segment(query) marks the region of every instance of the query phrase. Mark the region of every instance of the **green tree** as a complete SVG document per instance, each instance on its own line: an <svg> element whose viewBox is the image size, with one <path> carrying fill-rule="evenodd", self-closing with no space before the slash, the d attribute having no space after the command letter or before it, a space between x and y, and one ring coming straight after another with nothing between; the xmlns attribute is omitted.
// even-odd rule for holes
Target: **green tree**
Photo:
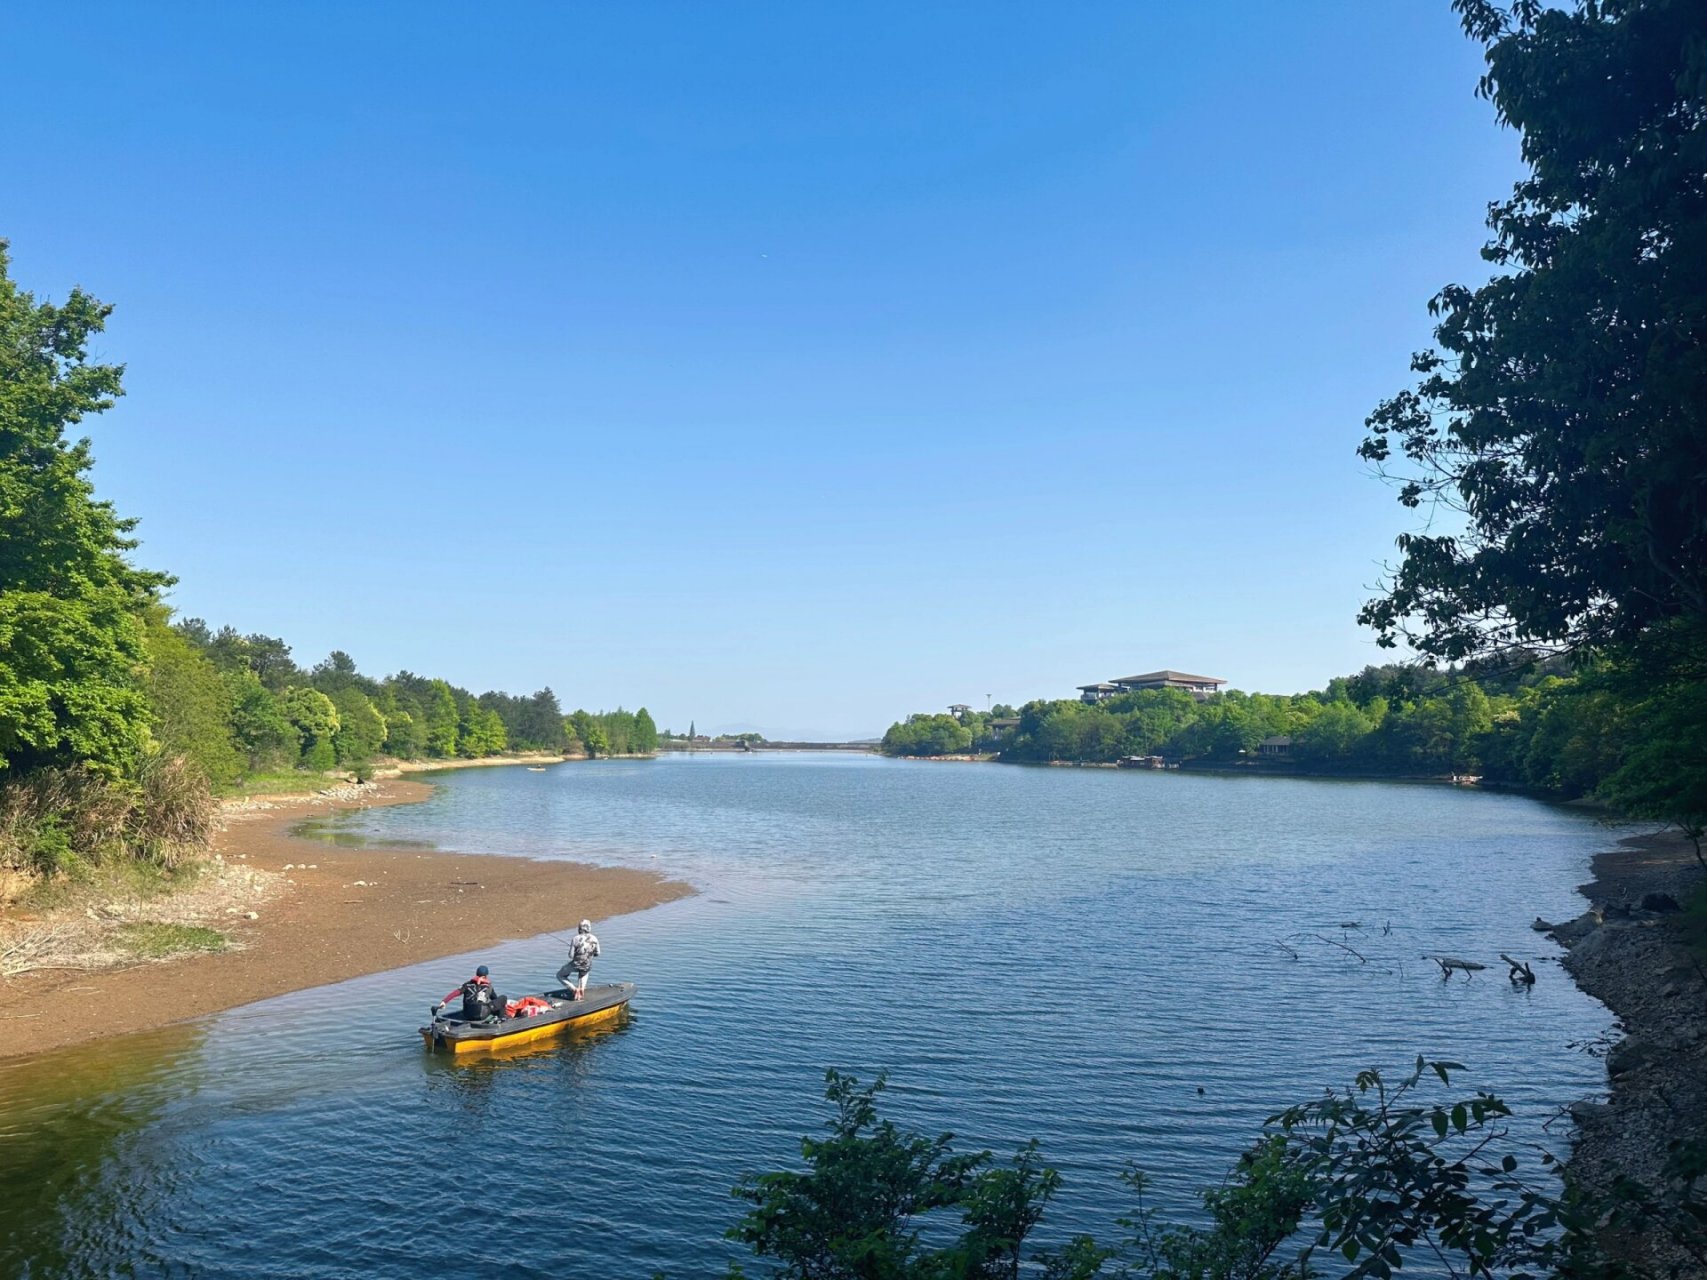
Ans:
<svg viewBox="0 0 1707 1280"><path fill-rule="evenodd" d="M631 750L637 753L648 754L655 753L658 747L659 735L655 722L645 707L640 707L635 714Z"/></svg>
<svg viewBox="0 0 1707 1280"><path fill-rule="evenodd" d="M336 762L334 739L339 727L339 719L335 705L327 695L309 687L297 687L287 691L281 701L281 711L297 730L301 746L301 766L311 770L324 770L332 768Z"/></svg>
<svg viewBox="0 0 1707 1280"><path fill-rule="evenodd" d="M466 708L458 736L458 754L467 758L475 758L502 752L506 746L506 731L502 718L495 709L481 706L478 702L471 701Z"/></svg>
<svg viewBox="0 0 1707 1280"><path fill-rule="evenodd" d="M1502 122L1517 128L1528 173L1489 215L1493 236L1483 254L1501 273L1478 289L1449 285L1432 301L1437 348L1413 358L1421 382L1376 409L1360 453L1383 468L1394 466L1405 507L1445 506L1458 517L1400 537L1401 561L1361 616L1388 646L1403 638L1431 657L1458 659L1540 644L1574 647L1629 641L1665 620L1707 620L1707 356L1707 291L1702 288L1707 202L1703 197L1700 123L1707 98L1707 6L1660 0L1576 0L1567 6L1455 0L1466 29L1486 50L1485 92Z"/></svg>
<svg viewBox="0 0 1707 1280"><path fill-rule="evenodd" d="M1293 751L1302 760L1320 764L1351 762L1358 757L1375 726L1374 721L1353 703L1341 700L1329 702L1294 738Z"/></svg>
<svg viewBox="0 0 1707 1280"><path fill-rule="evenodd" d="M103 327L111 308L74 289L63 305L39 303L11 280L6 243L0 240L0 769L83 762L112 775L132 766L144 741L149 710L139 677L146 660L138 611L170 580L135 569L127 560L133 524L96 497L87 475L92 462L89 441L67 439L67 429L110 407L121 390L121 367L88 362L87 344Z"/></svg>
<svg viewBox="0 0 1707 1280"><path fill-rule="evenodd" d="M454 694L448 683L442 680L432 680L428 686L425 707L425 742L427 755L440 758L448 758L456 755L459 724L458 710Z"/></svg>
<svg viewBox="0 0 1707 1280"><path fill-rule="evenodd" d="M192 643L167 623L164 612L152 609L145 619L145 641L148 659L147 691L152 732L163 751L190 759L215 786L227 786L239 778L246 760L233 739L231 692L218 668Z"/></svg>
<svg viewBox="0 0 1707 1280"><path fill-rule="evenodd" d="M386 720L368 697L352 685L345 685L329 695L337 712L338 727L333 737L336 762L341 766L365 763L378 754L384 743L386 734Z"/></svg>
<svg viewBox="0 0 1707 1280"><path fill-rule="evenodd" d="M278 697L261 683L260 679L247 664L225 671L222 677L227 688L233 742L246 759L247 767L253 771L295 762L300 749L300 734L284 714Z"/></svg>
<svg viewBox="0 0 1707 1280"><path fill-rule="evenodd" d="M384 715L385 730L384 749L387 753L399 759L410 760L417 758L425 748L425 742L420 723L412 713L399 707Z"/></svg>

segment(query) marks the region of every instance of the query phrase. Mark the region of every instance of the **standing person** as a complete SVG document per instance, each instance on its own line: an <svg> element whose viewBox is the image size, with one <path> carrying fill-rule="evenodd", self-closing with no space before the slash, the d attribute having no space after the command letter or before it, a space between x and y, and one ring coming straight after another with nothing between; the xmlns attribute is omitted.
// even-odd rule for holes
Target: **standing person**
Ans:
<svg viewBox="0 0 1707 1280"><path fill-rule="evenodd" d="M576 934L570 943L568 961L556 974L557 980L577 999L583 996L593 959L600 954L600 943L592 931L591 921L585 919L580 922Z"/></svg>

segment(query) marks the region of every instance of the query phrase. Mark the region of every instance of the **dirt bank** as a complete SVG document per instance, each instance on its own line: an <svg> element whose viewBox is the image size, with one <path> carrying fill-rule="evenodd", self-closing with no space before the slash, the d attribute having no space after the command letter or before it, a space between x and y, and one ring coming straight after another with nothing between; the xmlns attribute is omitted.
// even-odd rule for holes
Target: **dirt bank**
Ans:
<svg viewBox="0 0 1707 1280"><path fill-rule="evenodd" d="M342 848L288 834L303 818L328 811L417 801L432 793L429 784L395 779L312 796L254 797L230 804L213 852L216 860L188 893L140 903L114 902L86 910L92 927L111 920L162 920L211 927L228 936L232 949L116 968L39 970L0 981L0 1057L34 1053L107 1033L136 1031L237 1006L278 994L572 927L583 916L596 920L644 908L692 892L688 886L647 872L570 863L404 849ZM54 1007L72 1002L101 1016L71 1021L52 1015Z"/></svg>
<svg viewBox="0 0 1707 1280"><path fill-rule="evenodd" d="M1672 904L1686 904L1707 880L1688 841L1671 833L1635 838L1593 860L1594 880L1580 889L1593 905L1586 915L1553 931L1568 951L1563 963L1581 987L1607 1005L1618 1018L1624 1036L1606 1054L1611 1093L1606 1103L1573 1107L1580 1133L1568 1170L1573 1184L1593 1193L1608 1194L1620 1178L1632 1179L1667 1204L1667 1216L1678 1215L1684 1196L1699 1207L1707 1198L1707 1185L1689 1190L1674 1174L1673 1162L1691 1149L1707 1157L1707 964L1691 947L1691 924ZM1653 1274L1707 1276L1707 1259L1679 1247L1663 1223L1621 1232L1611 1243L1618 1254L1651 1267Z"/></svg>

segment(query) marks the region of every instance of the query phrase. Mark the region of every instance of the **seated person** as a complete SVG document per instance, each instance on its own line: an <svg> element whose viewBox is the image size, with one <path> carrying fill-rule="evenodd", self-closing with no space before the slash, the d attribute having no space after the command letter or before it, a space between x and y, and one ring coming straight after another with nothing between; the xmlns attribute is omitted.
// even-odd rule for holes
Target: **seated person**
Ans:
<svg viewBox="0 0 1707 1280"><path fill-rule="evenodd" d="M460 995L462 1000L461 1017L468 1022L478 1022L495 1017L501 1018L505 1016L506 999L494 989L490 981L488 967L482 963L477 969L474 976L439 1002L438 1009L442 1010L449 1000Z"/></svg>

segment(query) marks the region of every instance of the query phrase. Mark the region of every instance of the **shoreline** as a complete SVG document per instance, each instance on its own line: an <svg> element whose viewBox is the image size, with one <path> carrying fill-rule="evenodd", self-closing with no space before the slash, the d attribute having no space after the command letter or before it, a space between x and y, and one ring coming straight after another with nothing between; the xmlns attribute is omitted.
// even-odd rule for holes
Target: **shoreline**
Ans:
<svg viewBox="0 0 1707 1280"><path fill-rule="evenodd" d="M1581 990L1602 1002L1617 1019L1616 1040L1605 1053L1608 1094L1604 1102L1582 1101L1569 1108L1578 1130L1564 1171L1568 1184L1599 1196L1613 1196L1621 1179L1634 1181L1677 1212L1676 1181L1668 1179L1666 1165L1680 1143L1707 1152L1707 963L1691 954L1682 907L1707 883L1690 842L1674 831L1627 838L1591 859L1592 880L1578 887L1591 908L1576 920L1552 926L1547 932L1567 950L1561 963ZM1642 1261L1660 1274L1679 1264L1679 1275L1699 1274L1700 1262L1674 1246L1658 1226L1609 1230L1608 1247L1612 1255Z"/></svg>
<svg viewBox="0 0 1707 1280"><path fill-rule="evenodd" d="M345 847L291 834L304 820L317 815L426 800L435 790L431 783L395 777L362 786L333 786L315 795L251 796L227 803L200 879L186 889L152 901L104 903L100 915L114 920L174 918L215 928L228 937L228 949L95 969L40 970L0 980L1 1058L19 1057L197 1018L288 993L571 928L583 917L600 920L649 908L694 893L693 887L651 871L495 855L390 847ZM72 1018L53 1012L68 1003L94 1014Z"/></svg>

